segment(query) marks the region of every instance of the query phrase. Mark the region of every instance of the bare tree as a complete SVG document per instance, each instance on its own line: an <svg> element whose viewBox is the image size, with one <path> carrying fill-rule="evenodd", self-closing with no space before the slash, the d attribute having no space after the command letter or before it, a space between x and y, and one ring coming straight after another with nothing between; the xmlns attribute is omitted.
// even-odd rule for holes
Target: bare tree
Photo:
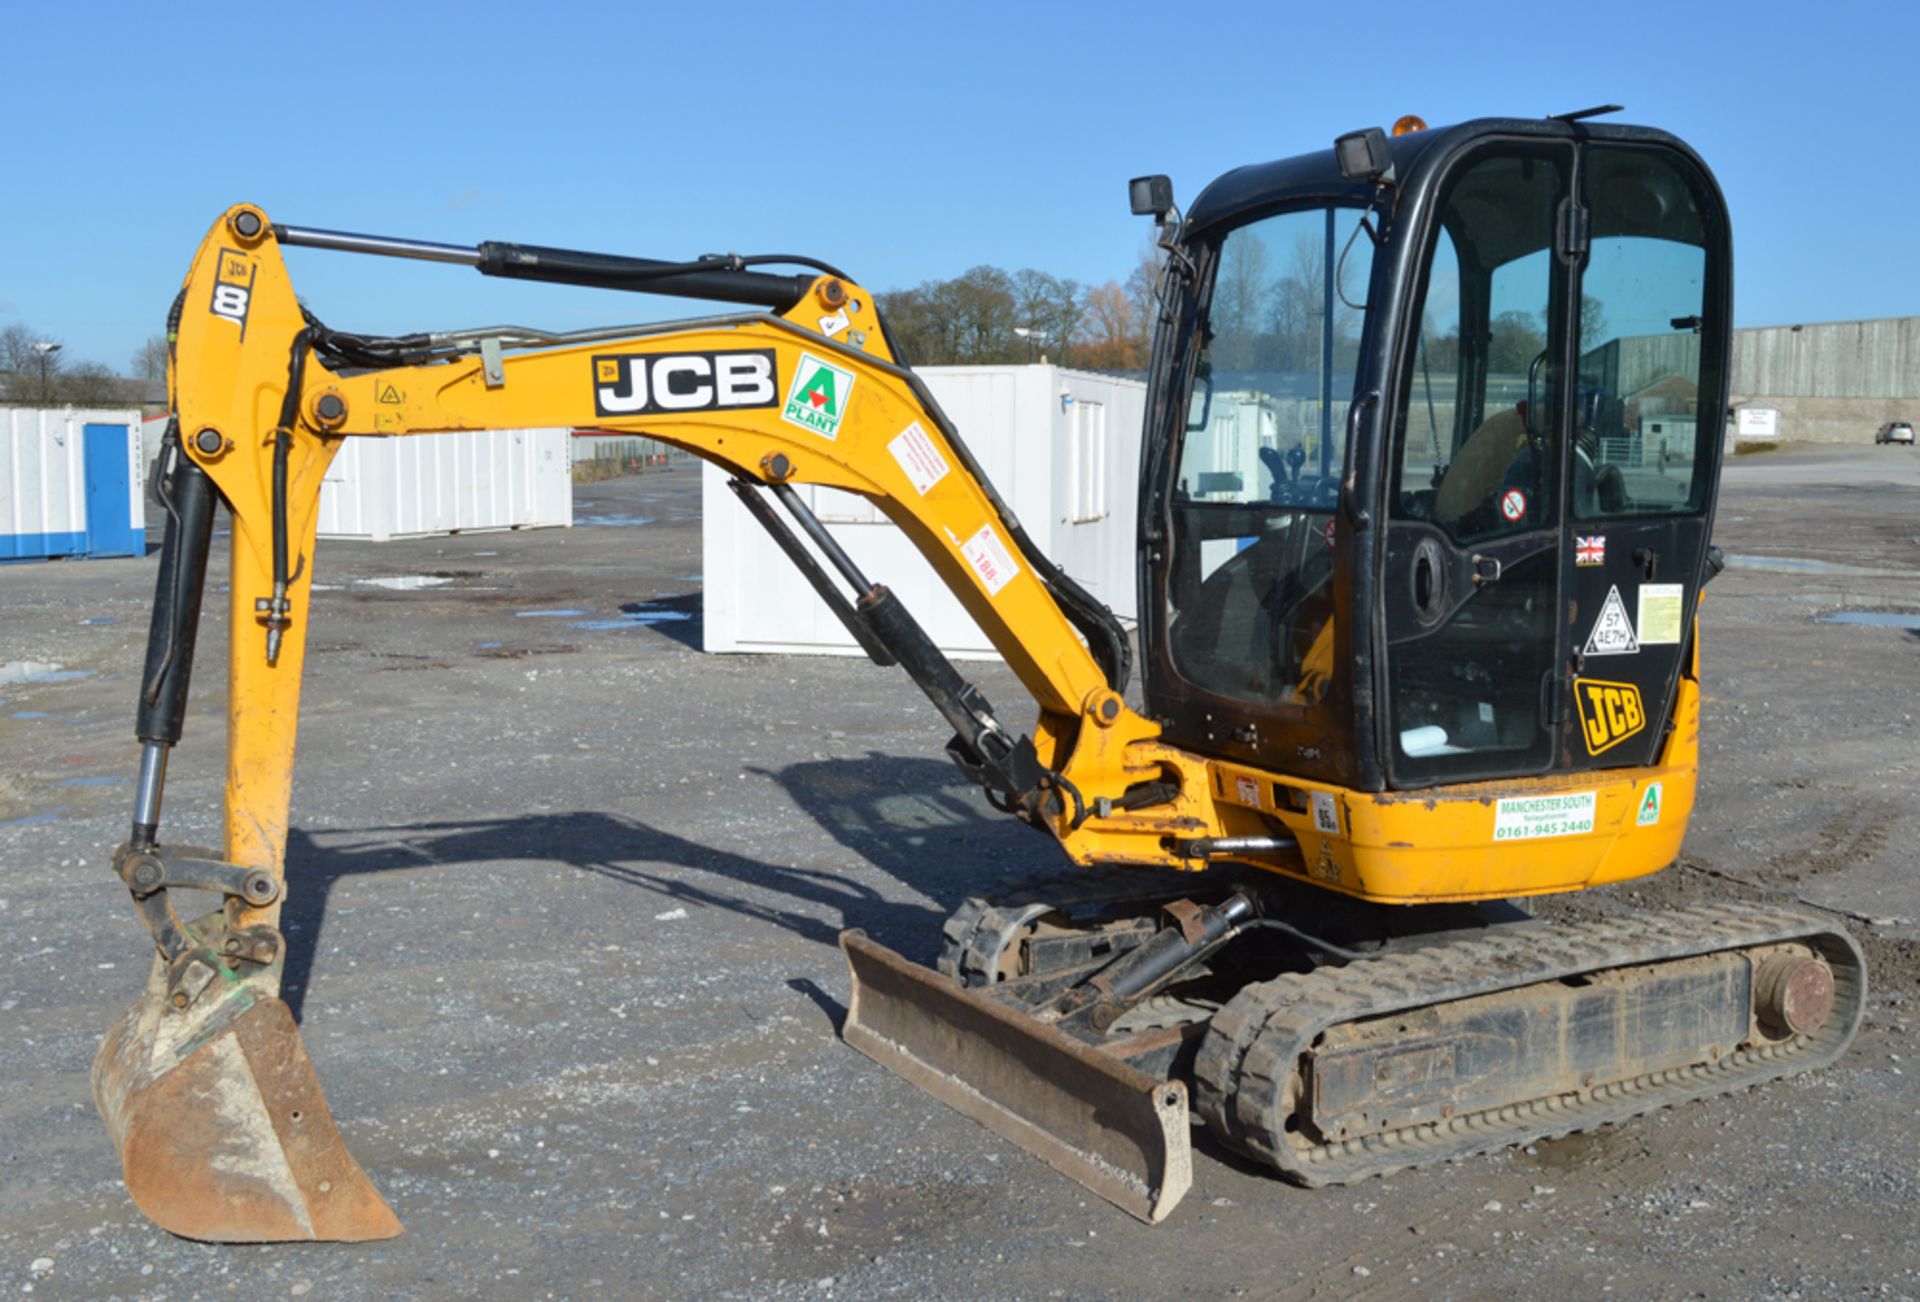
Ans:
<svg viewBox="0 0 1920 1302"><path fill-rule="evenodd" d="M120 376L101 363L86 360L63 370L52 387L52 399L60 404L84 407L117 406L134 400L137 392L135 384Z"/></svg>
<svg viewBox="0 0 1920 1302"><path fill-rule="evenodd" d="M1068 350L1077 332L1084 309L1081 290L1077 282L1029 268L1015 272L1011 278L1017 327L1038 333L1042 342L1038 346L1062 363L1068 361ZM1034 353L1034 336L1030 333L1028 354Z"/></svg>
<svg viewBox="0 0 1920 1302"><path fill-rule="evenodd" d="M31 404L54 401L55 386L64 368L59 351L43 350L39 345L53 342L23 323L13 323L0 330L0 400L15 404Z"/></svg>
<svg viewBox="0 0 1920 1302"><path fill-rule="evenodd" d="M1136 369L1146 363L1134 307L1125 288L1117 280L1088 290L1086 297L1086 322L1079 353L1080 360L1085 365L1109 369Z"/></svg>
<svg viewBox="0 0 1920 1302"><path fill-rule="evenodd" d="M1135 313L1136 342L1143 358L1150 353L1153 332L1159 315L1158 290L1164 256L1155 244L1148 242L1141 247L1134 268L1125 282L1125 290Z"/></svg>
<svg viewBox="0 0 1920 1302"><path fill-rule="evenodd" d="M11 374L32 371L37 380L38 375L39 355L32 345L40 339L29 327L21 323L12 323L0 330L0 372Z"/></svg>
<svg viewBox="0 0 1920 1302"><path fill-rule="evenodd" d="M151 381L162 381L166 379L170 351L167 339L162 335L155 335L148 338L136 351L131 360L130 374L137 379Z"/></svg>

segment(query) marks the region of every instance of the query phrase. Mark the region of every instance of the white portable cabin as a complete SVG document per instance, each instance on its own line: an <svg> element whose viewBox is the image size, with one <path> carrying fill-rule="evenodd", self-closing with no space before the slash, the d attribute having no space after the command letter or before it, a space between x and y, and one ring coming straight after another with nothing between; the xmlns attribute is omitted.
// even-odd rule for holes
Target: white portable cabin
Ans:
<svg viewBox="0 0 1920 1302"><path fill-rule="evenodd" d="M927 367L916 369L976 460L1037 545L1052 561L1125 620L1135 617L1135 530L1138 466L1145 407L1145 383L1050 365ZM711 651L860 655L861 649L727 486L725 473L707 464L702 481L705 650ZM944 652L957 658L996 658L994 648L906 537L868 500L834 490L802 485L796 490L870 579L892 588Z"/></svg>
<svg viewBox="0 0 1920 1302"><path fill-rule="evenodd" d="M0 408L0 560L72 556L140 556L145 554L145 465L141 457L140 412L130 410Z"/></svg>
<svg viewBox="0 0 1920 1302"><path fill-rule="evenodd" d="M319 507L319 537L374 540L537 527L568 527L573 523L570 428L528 428L387 437L349 437L323 478Z"/></svg>

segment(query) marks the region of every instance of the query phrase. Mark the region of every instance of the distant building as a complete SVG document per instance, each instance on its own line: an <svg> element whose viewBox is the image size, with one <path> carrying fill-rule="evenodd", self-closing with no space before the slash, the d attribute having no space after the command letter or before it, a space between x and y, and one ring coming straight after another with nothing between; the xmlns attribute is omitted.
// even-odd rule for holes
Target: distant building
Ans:
<svg viewBox="0 0 1920 1302"><path fill-rule="evenodd" d="M1841 443L1871 443L1875 431L1890 420L1920 421L1920 316L1743 329L1734 331L1731 404L1760 404L1778 411L1778 436L1781 440Z"/></svg>

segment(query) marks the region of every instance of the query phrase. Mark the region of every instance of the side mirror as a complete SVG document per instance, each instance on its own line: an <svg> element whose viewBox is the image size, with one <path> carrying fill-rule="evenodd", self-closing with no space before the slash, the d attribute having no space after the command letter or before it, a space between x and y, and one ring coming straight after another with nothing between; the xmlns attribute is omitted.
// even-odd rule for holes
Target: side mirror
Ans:
<svg viewBox="0 0 1920 1302"><path fill-rule="evenodd" d="M1164 225L1174 205L1170 178L1164 175L1152 175L1132 179L1129 183L1131 212L1136 216L1149 215L1153 217L1157 225Z"/></svg>
<svg viewBox="0 0 1920 1302"><path fill-rule="evenodd" d="M1366 180L1391 181L1393 165L1386 133L1380 128L1375 127L1340 135L1334 142L1337 163L1342 176L1349 180Z"/></svg>

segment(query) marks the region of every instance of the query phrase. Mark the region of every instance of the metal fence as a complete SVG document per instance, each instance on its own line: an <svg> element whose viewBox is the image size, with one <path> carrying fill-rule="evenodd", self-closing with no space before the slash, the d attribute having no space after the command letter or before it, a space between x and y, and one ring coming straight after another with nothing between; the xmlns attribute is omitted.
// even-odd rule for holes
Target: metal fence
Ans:
<svg viewBox="0 0 1920 1302"><path fill-rule="evenodd" d="M698 459L685 450L648 438L625 435L576 435L573 441L574 478L578 481L590 481L656 470L694 465Z"/></svg>

